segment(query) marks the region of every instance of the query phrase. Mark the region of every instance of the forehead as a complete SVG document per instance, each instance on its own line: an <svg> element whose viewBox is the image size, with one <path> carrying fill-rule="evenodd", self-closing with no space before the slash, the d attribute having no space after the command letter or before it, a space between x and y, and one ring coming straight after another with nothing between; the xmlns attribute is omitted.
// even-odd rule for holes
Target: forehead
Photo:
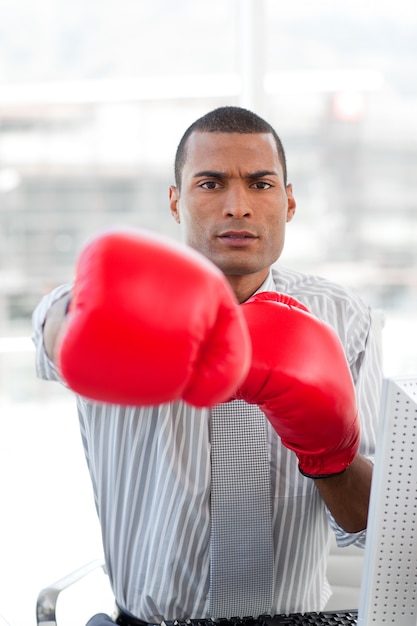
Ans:
<svg viewBox="0 0 417 626"><path fill-rule="evenodd" d="M277 173L282 173L282 166L279 159L277 148L273 135L269 133L255 133L251 134L214 132L202 132L196 131L189 136L187 143L183 173L190 173L200 170L216 170L227 171L236 167L247 171L270 170L277 170Z"/></svg>

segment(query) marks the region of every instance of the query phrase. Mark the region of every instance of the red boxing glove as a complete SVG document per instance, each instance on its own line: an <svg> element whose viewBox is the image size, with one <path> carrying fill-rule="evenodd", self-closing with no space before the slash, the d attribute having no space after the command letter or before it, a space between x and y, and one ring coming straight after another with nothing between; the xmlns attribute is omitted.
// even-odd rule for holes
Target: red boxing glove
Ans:
<svg viewBox="0 0 417 626"><path fill-rule="evenodd" d="M93 239L83 250L78 260L72 298L67 319L58 338L55 356L63 378L70 388L79 394L97 401L127 405L153 405L181 399L195 406L210 406L226 400L244 379L249 368L251 352L250 341L242 310L222 272L198 252L165 238L143 231L109 231Z"/></svg>
<svg viewBox="0 0 417 626"><path fill-rule="evenodd" d="M289 296L266 292L254 296L242 305L252 341L252 365L246 379L233 397L259 406L269 420L285 446L296 453L302 473L313 478L327 477L343 472L355 457L359 447L360 429L353 382L341 342L333 329L310 313L307 308Z"/></svg>

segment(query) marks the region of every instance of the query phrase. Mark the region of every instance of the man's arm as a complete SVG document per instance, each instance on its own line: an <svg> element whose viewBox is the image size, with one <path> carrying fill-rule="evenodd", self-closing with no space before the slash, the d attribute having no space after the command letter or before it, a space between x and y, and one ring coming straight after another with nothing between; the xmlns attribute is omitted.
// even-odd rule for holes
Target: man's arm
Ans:
<svg viewBox="0 0 417 626"><path fill-rule="evenodd" d="M367 525L368 510L372 476L373 464L361 454L357 454L353 461L343 473L327 478L314 480L324 502L338 525L349 533L355 533L364 530Z"/></svg>
<svg viewBox="0 0 417 626"><path fill-rule="evenodd" d="M66 294L55 301L48 311L43 328L43 335L45 350L49 358L54 362L54 350L57 337L64 321L66 312L71 295Z"/></svg>
<svg viewBox="0 0 417 626"><path fill-rule="evenodd" d="M383 380L382 355L381 320L377 319L377 325L375 329L371 316L367 317L366 312L362 311L357 323L362 325L362 331L365 337L362 353L358 348L357 357L353 369L359 414L361 422L361 440L360 451L351 464L344 473L329 479L316 480L316 485L334 520L340 528L347 532L357 533L366 529L373 467L372 459L375 453L376 439L382 380Z"/></svg>
<svg viewBox="0 0 417 626"><path fill-rule="evenodd" d="M296 301L280 294L264 293L254 297L242 305L252 338L253 352L251 369L246 380L235 393L236 397L258 405L265 414L285 445L297 454L300 471L315 482L322 498L337 525L351 535L366 529L373 465L367 458L359 453L360 427L354 385L342 345L338 337L331 328L301 308ZM277 339L271 343L271 336Z"/></svg>

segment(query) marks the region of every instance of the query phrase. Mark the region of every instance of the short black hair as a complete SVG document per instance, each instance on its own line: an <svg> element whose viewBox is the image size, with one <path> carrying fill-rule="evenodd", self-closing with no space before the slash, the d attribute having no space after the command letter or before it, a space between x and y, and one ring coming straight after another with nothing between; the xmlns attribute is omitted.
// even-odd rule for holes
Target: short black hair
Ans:
<svg viewBox="0 0 417 626"><path fill-rule="evenodd" d="M281 140L271 125L258 115L244 108L233 106L226 106L217 108L198 119L186 130L177 148L174 167L175 173L175 184L179 190L181 186L182 171L186 160L186 150L187 140L193 132L209 132L232 133L250 134L261 133L270 133L274 138L276 145L279 159L282 165L285 185L287 184L287 172L285 152Z"/></svg>

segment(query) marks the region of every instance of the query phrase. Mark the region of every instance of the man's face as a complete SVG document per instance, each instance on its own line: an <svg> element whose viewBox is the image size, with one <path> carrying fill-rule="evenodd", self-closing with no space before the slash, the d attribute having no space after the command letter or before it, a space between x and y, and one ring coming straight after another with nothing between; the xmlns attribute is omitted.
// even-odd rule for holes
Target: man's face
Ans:
<svg viewBox="0 0 417 626"><path fill-rule="evenodd" d="M277 260L283 249L286 223L292 219L295 209L291 186L284 184L282 166L279 159L275 142L271 134L252 134L195 132L188 138L186 160L183 169L181 191L174 187L170 187L170 208L174 217L182 226L186 243L207 257L229 277L259 274L259 280L263 281L271 264Z"/></svg>

